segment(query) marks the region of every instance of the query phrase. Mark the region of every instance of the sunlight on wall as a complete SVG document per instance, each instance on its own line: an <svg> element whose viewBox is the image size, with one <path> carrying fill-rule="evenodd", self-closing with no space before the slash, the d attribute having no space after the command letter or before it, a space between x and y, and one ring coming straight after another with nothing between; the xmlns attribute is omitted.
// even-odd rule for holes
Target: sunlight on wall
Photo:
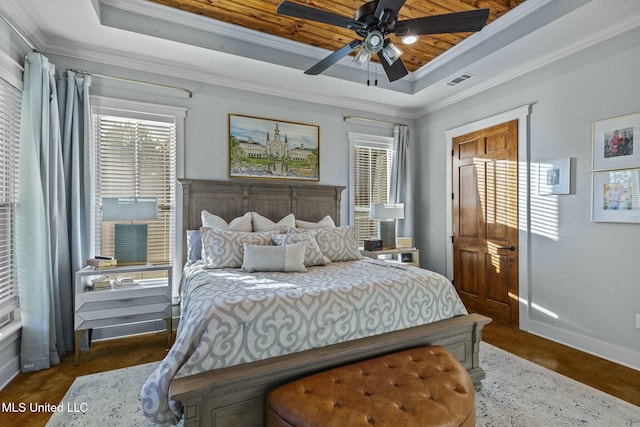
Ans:
<svg viewBox="0 0 640 427"><path fill-rule="evenodd" d="M531 233L557 241L559 240L559 201L557 195L540 195L539 190L540 176L539 172L540 168L540 163L532 162L530 171L531 175Z"/></svg>
<svg viewBox="0 0 640 427"><path fill-rule="evenodd" d="M556 320L560 318L559 317L556 313L541 306L533 302L531 304L531 308L540 312ZM519 302L520 303L524 305L528 305L528 301L524 298L522 297L518 297L510 293L509 294L510 298L515 299L517 298Z"/></svg>

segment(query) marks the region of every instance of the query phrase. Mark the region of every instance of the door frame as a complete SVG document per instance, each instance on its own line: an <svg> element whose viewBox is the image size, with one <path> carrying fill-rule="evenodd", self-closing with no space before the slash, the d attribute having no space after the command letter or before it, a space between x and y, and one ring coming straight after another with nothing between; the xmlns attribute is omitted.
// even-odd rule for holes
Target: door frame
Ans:
<svg viewBox="0 0 640 427"><path fill-rule="evenodd" d="M518 273L519 305L519 328L525 331L529 330L530 293L528 280L529 276L530 222L530 174L529 143L529 118L531 105L526 105L514 109L448 130L444 132L447 147L446 154L446 195L452 194L452 162L453 138L506 122L518 120L518 174L519 178L518 193L518 219L519 229L518 236L519 242ZM453 279L453 244L451 240L453 233L452 208L451 197L448 195L446 205L447 219L446 268L446 273L449 280Z"/></svg>

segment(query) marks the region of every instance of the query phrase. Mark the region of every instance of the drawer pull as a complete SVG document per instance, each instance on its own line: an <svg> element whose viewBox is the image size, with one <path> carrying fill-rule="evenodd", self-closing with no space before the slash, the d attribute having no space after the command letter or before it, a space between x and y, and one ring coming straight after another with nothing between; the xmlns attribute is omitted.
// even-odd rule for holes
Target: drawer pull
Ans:
<svg viewBox="0 0 640 427"><path fill-rule="evenodd" d="M127 315L125 316L120 316L117 318L122 319L126 319L134 317L134 315Z"/></svg>
<svg viewBox="0 0 640 427"><path fill-rule="evenodd" d="M119 299L119 301L126 302L131 301L135 298L127 298L123 299Z"/></svg>

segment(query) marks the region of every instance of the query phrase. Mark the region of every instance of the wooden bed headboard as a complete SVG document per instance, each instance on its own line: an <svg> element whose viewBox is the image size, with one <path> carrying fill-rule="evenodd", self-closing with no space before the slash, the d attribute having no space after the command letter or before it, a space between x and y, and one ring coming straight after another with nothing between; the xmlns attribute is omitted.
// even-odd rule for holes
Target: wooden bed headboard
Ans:
<svg viewBox="0 0 640 427"><path fill-rule="evenodd" d="M229 221L251 211L256 212L276 222L290 213L294 214L296 219L316 222L329 214L339 226L341 197L344 186L335 186L278 182L241 181L219 180L177 179L182 188L183 204L183 258L186 259L186 230L199 229L201 225L201 211L206 210Z"/></svg>

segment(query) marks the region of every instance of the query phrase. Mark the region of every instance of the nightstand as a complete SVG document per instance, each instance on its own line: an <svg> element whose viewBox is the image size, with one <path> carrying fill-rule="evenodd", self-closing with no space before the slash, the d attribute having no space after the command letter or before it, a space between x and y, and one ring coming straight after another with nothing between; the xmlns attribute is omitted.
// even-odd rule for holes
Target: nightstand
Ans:
<svg viewBox="0 0 640 427"><path fill-rule="evenodd" d="M166 323L168 344L171 347L172 319L172 304L171 300L172 286L172 266L146 264L126 266L104 269L97 269L88 266L76 272L74 285L75 293L75 317L74 321L75 337L75 363L78 364L81 337L84 331L90 329L157 319L164 319ZM91 289L91 282L104 275L109 280L115 280L119 277L130 276L136 278L133 283L110 287Z"/></svg>
<svg viewBox="0 0 640 427"><path fill-rule="evenodd" d="M361 255L371 258L383 260L387 262L396 263L418 267L420 266L419 261L419 250L415 248L397 248L393 249L387 249L372 251L361 250Z"/></svg>

